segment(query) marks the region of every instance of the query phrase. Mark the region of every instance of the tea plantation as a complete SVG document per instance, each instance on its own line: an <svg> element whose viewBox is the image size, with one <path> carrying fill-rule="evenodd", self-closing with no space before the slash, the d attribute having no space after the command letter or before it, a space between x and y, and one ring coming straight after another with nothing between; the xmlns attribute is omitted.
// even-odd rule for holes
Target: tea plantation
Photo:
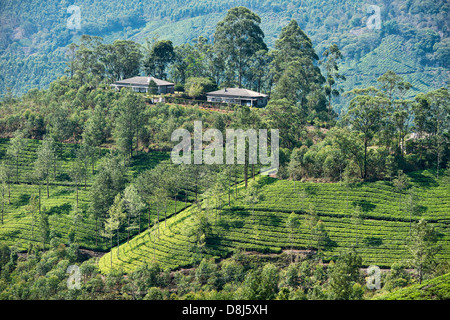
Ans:
<svg viewBox="0 0 450 320"><path fill-rule="evenodd" d="M46 182L41 183L41 208L48 216L50 230L53 234L68 243L69 230L75 232L75 240L81 248L85 248L102 251L109 249L109 243L104 238L97 236L96 220L88 213L88 203L90 187L94 176L89 165L86 182L83 180L78 189L78 207L81 215L77 218L74 213L77 203L76 185L71 179L68 173L75 160L77 145L73 144L61 144L58 153L58 159L55 172L50 173L49 197L47 197ZM11 171L9 183L5 184L3 222L0 226L0 242L4 243L9 246L15 246L21 251L29 249L30 244L41 244L39 231L37 207L33 207L32 196L38 199L39 187L31 182L30 175L33 170L33 164L36 159L36 152L41 144L39 140L27 139L27 145L20 156L19 161L19 173L17 179L16 172L16 164L14 160L7 160L6 156L9 139L0 139L0 158L8 163ZM128 168L127 174L130 180L144 170L152 168L159 162L168 158L167 153L159 152L152 153L141 153L132 160ZM148 212L141 218L141 228L147 228L149 216ZM157 216L156 209L150 208L150 225ZM174 206L173 201L167 200L167 212L174 212ZM176 210L181 210L186 206L184 202L178 201ZM127 237L127 233L123 232L120 236L121 242ZM97 174L96 167L98 161L94 165L94 174ZM101 149L102 155L106 154L107 150ZM0 202L3 198L0 191Z"/></svg>
<svg viewBox="0 0 450 320"><path fill-rule="evenodd" d="M315 253L317 248L306 219L314 214L322 221L323 229L322 238L319 246L322 260L326 262L338 256L344 249L355 248L362 258L365 266L375 264L381 267L390 267L392 263L405 261L410 258L408 249L410 225L424 218L436 231L438 243L442 248L438 257L442 259L448 259L450 251L449 213L450 203L450 186L448 173L437 178L434 172L422 171L409 174L410 180L410 190L414 189L414 197L410 198L405 190L401 196L392 183L383 181L360 183L348 188L338 183L302 183L265 177L260 179L259 201L249 204L242 185L238 186L237 198L234 189L228 206L228 195L223 195L222 201L224 205L222 211L202 202L203 210L211 227L205 234L204 244L199 250L199 240L196 231L201 220L198 207L194 205L167 220L159 226L155 226L137 236L130 242L115 248L99 260L99 267L104 272L109 272L112 264L112 268L129 272L146 262L157 261L165 268L189 267L197 257L225 257L236 250L255 251L262 253L280 253L284 250L294 249L303 250L312 248ZM298 219L298 226L293 230L287 227L288 217L293 211ZM359 212L359 218L355 218L355 212ZM412 202L415 209L411 210Z"/></svg>

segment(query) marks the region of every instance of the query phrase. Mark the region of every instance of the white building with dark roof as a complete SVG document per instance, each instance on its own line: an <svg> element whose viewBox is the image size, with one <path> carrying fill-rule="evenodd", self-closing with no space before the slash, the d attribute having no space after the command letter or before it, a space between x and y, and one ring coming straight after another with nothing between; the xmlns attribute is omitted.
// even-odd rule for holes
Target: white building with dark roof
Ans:
<svg viewBox="0 0 450 320"><path fill-rule="evenodd" d="M167 81L162 80L152 77L138 76L118 81L110 85L119 90L122 88L130 88L136 92L142 92L147 93L149 88L149 84L152 79L155 82L157 87L157 94L174 93L174 88L175 84Z"/></svg>
<svg viewBox="0 0 450 320"><path fill-rule="evenodd" d="M268 95L256 92L251 90L240 88L225 88L223 89L207 93L207 102L217 102L234 104L245 105L255 107L266 107L268 100Z"/></svg>

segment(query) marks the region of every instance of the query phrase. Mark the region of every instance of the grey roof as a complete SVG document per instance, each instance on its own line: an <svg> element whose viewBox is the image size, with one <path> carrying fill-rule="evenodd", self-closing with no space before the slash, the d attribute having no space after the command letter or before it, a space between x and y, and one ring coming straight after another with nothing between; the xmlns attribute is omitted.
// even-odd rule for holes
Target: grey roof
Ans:
<svg viewBox="0 0 450 320"><path fill-rule="evenodd" d="M253 91L248 89L238 88L226 88L224 89L218 90L216 91L208 92L207 95L235 97L250 98L267 97L268 95Z"/></svg>
<svg viewBox="0 0 450 320"><path fill-rule="evenodd" d="M137 76L135 77L134 77L118 81L117 80L114 84L119 85L117 84L126 85L131 85L148 86L151 78L158 86L167 86L174 85L174 83L173 83L155 78L153 77L149 77Z"/></svg>

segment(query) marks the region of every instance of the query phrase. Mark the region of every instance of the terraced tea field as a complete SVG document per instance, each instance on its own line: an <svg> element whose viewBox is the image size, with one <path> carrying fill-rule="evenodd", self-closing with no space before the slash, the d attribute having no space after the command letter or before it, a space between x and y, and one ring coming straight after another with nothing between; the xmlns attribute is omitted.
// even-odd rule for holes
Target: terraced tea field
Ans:
<svg viewBox="0 0 450 320"><path fill-rule="evenodd" d="M206 239L205 251L202 257L225 257L237 249L241 250L279 253L286 249L306 249L311 246L311 232L306 222L309 210L314 210L323 224L327 236L322 248L323 260L328 261L338 255L345 249L355 247L362 257L364 265L376 264L381 267L390 267L393 262L407 260L409 256L407 247L410 229L410 219L406 193L399 199L399 194L390 182L359 183L348 189L338 183L305 183L295 182L263 177L261 191L262 199L253 207L245 202L243 187L239 186L238 199L232 198L231 206L226 205L218 215L215 209L207 211L212 228ZM196 236L189 232L195 220L196 209L192 206L167 220L167 225L161 224L159 229L155 226L119 247L119 258L117 258L117 247L102 257L98 263L103 272L109 272L112 254L112 268L121 268L126 272L131 271L144 262L157 261L164 267L173 268L188 266L191 264ZM412 224L424 217L435 229L438 236L438 243L443 247L438 257L449 260L450 254L450 233L449 229L450 187L448 174L436 179L432 172L425 172L410 173L411 185L415 191L415 200L416 214L411 217ZM286 223L291 212L295 212L298 218L299 226L291 238ZM352 216L356 207L360 207L361 219L355 220ZM226 194L223 202L228 204Z"/></svg>
<svg viewBox="0 0 450 320"><path fill-rule="evenodd" d="M52 174L49 189L49 197L47 198L45 181L41 186L41 209L47 213L51 231L67 243L70 228L76 229L75 239L81 247L98 250L107 250L110 242L100 237L96 243L96 220L87 212L90 186L94 177L89 169L85 188L84 182L78 189L78 205L81 212L81 218L75 226L73 212L76 207L77 194L75 186L67 172L75 160L77 146L72 144L63 144L58 152L56 180ZM16 171L15 162L6 160L6 151L9 143L9 139L0 139L0 159L7 161L10 165L12 173L11 182L5 189L3 224L0 224L0 242L4 243L9 246L15 245L19 250L26 250L30 244L41 244L37 209L32 207L30 201L32 195L37 197L39 193L38 185L31 184L29 176L33 169L33 164L36 159L36 152L42 142L35 140L27 139L27 145L19 159L19 184L16 183ZM152 168L161 161L169 157L168 153L156 152L142 153L132 159L128 172L130 180L144 170ZM144 229L148 227L149 214L147 210L141 217L141 228ZM157 215L156 208L150 208L150 224L152 224ZM167 205L167 213L174 212L174 201L168 200ZM124 241L127 237L127 230L122 230L119 240ZM185 207L185 202L177 201L177 212ZM104 155L108 150L100 150Z"/></svg>

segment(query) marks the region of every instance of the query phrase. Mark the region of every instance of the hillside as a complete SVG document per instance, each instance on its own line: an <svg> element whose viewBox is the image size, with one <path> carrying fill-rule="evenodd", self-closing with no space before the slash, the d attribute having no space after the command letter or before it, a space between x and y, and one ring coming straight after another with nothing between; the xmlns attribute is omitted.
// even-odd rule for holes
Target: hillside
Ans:
<svg viewBox="0 0 450 320"><path fill-rule="evenodd" d="M41 185L41 203L42 211L48 215L49 225L51 232L65 243L69 243L70 232L75 232L75 240L80 247L90 249L103 251L108 249L109 245L103 238L96 236L97 228L95 218L88 213L88 208L91 186L94 176L89 172L87 176L86 186L84 180L80 184L78 190L78 199L79 215L77 219L75 213L77 198L76 186L68 174L75 159L75 151L78 146L73 144L62 144L57 165L55 179L51 173L49 196L47 198L45 181ZM10 179L10 183L4 186L4 204L3 223L0 228L0 241L9 246L13 246L22 251L26 250L32 245L41 245L41 236L39 232L39 220L36 205L33 207L31 196L39 197L39 186L29 178L33 168L33 164L36 159L36 151L42 143L38 140L28 139L26 148L20 159L18 184L16 180L15 170ZM163 160L167 159L167 153L156 152L147 154L142 152L140 156L134 158L128 169L129 180L144 170L150 169ZM150 218L150 225L157 214L155 208L150 208L151 212L142 216L141 223L142 228L147 228ZM0 159L5 159L9 139L0 139ZM167 211L171 213L174 209L174 202L168 199L167 206ZM178 202L177 211L185 207L185 202ZM127 233L123 232L121 236L121 241L127 238ZM96 167L100 161L96 160L94 174L98 173ZM131 232L131 237L138 231ZM103 150L105 155L107 150Z"/></svg>
<svg viewBox="0 0 450 320"><path fill-rule="evenodd" d="M403 288L397 290L390 293L380 295L375 298L377 300L446 300L450 299L449 292L448 290L450 285L450 274L446 274L441 276L425 281L420 284L416 284Z"/></svg>
<svg viewBox="0 0 450 320"><path fill-rule="evenodd" d="M261 24L268 47L272 48L282 28L292 19L296 19L312 40L317 54L321 55L330 44L336 43L344 54L344 59L341 64L342 72L348 80L340 84L344 90L374 84L377 77L389 69L395 70L413 84L411 95L440 87L448 83L449 31L448 21L449 7L447 1L374 1L380 8L382 28L369 30L366 23L373 12L367 12L367 6L355 0L351 1L328 0L314 1L295 0L278 2L265 0L204 1L151 1L125 0L115 4L96 1L79 1L75 3L68 1L3 1L0 5L0 16L2 21L0 36L0 92L4 95L9 87L14 94L22 94L33 88L47 88L50 83L63 74L66 67L65 49L70 43L78 41L81 34L101 36L108 42L118 39L130 39L144 44L146 40L156 37L172 40L176 46L201 36L212 40L216 25L225 15L227 10L238 5L246 6L261 17ZM68 29L66 24L71 14L66 10L72 3L81 7L81 29ZM336 101L342 106L344 101Z"/></svg>
<svg viewBox="0 0 450 320"><path fill-rule="evenodd" d="M158 229L156 225L119 247L119 260L117 256L117 247L100 259L99 266L102 272L110 272L111 255L114 269L129 272L134 270L143 263L158 262L161 266L173 269L188 266L200 256L222 258L226 257L236 250L253 251L278 254L290 248L304 250L312 247L316 252L318 240L312 240L306 219L313 209L323 223L324 231L320 244L324 261L334 259L346 249L354 247L362 257L364 266L375 264L381 267L390 267L393 262L406 261L409 257L407 248L410 223L409 217L405 210L405 195L399 204L399 194L389 182L364 183L356 185L348 191L339 183L296 183L294 192L294 182L264 177L261 181L261 200L253 206L249 204L241 186L231 196L231 207L227 202L227 195L222 198L224 206L222 211L211 209L211 204L202 203L212 229L205 234L206 238L203 253L199 253L197 235L198 221L204 221L195 206L191 206L161 224ZM450 205L448 174L436 180L431 173L426 171L411 173L412 183L417 190L417 206L421 209L418 215L412 217L413 223L421 218L426 219L435 229L438 235L438 242L442 247L439 257L445 260L449 257L448 213ZM295 212L300 225L291 238L286 223L291 212ZM359 222L352 217L356 205L361 206L362 218Z"/></svg>

